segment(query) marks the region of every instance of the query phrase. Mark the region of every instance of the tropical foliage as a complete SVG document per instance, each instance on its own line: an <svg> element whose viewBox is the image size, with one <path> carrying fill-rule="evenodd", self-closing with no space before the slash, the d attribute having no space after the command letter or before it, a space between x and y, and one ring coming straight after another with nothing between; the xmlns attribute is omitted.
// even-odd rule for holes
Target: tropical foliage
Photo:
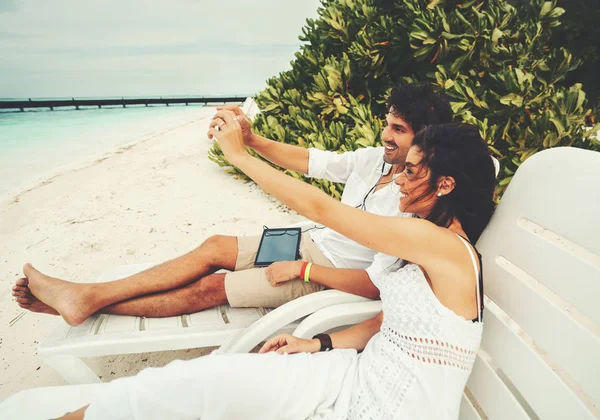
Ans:
<svg viewBox="0 0 600 420"><path fill-rule="evenodd" d="M379 144L385 113L385 98L394 84L427 81L439 85L450 96L452 107L458 119L477 125L502 167L498 182L498 194L502 193L520 164L540 150L558 146L570 146L600 149L600 144L590 136L595 130L585 130L586 117L590 122L592 105L587 99L582 85L570 77L581 65L583 59L595 59L595 53L589 49L579 58L552 37L561 29L561 19L566 11L553 0L464 0L460 2L445 0L323 0L316 20L308 19L301 38L304 43L292 62L290 70L268 80L267 87L255 97L262 111L254 122L252 130L268 138L292 144L342 152ZM336 198L340 196L343 187L323 180L309 180ZM223 166L229 166L216 145L210 152L210 159ZM231 172L241 175L234 167Z"/></svg>

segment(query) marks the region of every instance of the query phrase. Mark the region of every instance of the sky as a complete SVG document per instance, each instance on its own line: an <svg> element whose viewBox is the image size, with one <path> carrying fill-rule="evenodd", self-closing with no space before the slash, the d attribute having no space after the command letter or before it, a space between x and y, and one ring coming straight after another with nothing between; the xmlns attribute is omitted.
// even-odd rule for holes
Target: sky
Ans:
<svg viewBox="0 0 600 420"><path fill-rule="evenodd" d="M267 79L289 69L290 63L301 44L298 38L307 18L317 18L318 0L39 0L0 0L0 98L52 97L206 95L254 94L263 89Z"/></svg>

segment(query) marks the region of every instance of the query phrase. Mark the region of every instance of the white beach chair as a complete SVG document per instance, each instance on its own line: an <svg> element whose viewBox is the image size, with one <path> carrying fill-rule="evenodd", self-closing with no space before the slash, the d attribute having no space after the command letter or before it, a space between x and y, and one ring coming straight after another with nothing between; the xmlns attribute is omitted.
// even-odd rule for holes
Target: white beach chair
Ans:
<svg viewBox="0 0 600 420"><path fill-rule="evenodd" d="M596 302L600 294L600 190L594 184L600 177L600 153L571 148L558 148L536 154L519 168L492 220L477 243L478 249L483 255L486 299L483 341L462 402L460 420L489 419L591 419L600 417L600 306ZM59 415L88 403L102 384L34 389L18 393L0 405L0 418L36 419ZM295 332L305 337L374 316L379 310L377 302L368 301L323 308L303 320ZM222 350L245 351L257 344L285 322L285 304L251 326L243 335ZM267 325L268 317L273 320L273 328ZM41 401L37 407L30 401Z"/></svg>
<svg viewBox="0 0 600 420"><path fill-rule="evenodd" d="M367 301L369 299L335 290L328 290L301 297L283 306L275 313L269 308L233 308L225 305L186 315L163 318L149 318L130 316L99 314L93 316L77 327L71 327L63 322L46 338L38 346L38 356L49 366L55 369L69 384L80 384L101 382L100 378L80 359L84 357L104 356L116 354L127 354L219 346L233 340L252 324L267 325L265 339L280 332L293 332L302 318L320 309L336 304ZM154 264L138 264L118 267L105 273L100 277L99 282L120 279L148 268ZM306 222L295 225L304 228L314 226L313 222Z"/></svg>

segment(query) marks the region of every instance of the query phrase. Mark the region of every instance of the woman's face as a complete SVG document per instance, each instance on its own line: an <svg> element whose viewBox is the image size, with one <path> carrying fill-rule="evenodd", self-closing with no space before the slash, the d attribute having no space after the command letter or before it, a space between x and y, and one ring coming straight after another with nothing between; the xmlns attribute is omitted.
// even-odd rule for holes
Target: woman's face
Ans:
<svg viewBox="0 0 600 420"><path fill-rule="evenodd" d="M409 149L407 157L404 171L396 178L395 183L399 186L401 194L400 205L400 211L408 213L413 213L423 218L429 214L433 207L436 201L436 191L429 192L430 173L429 169L422 161L423 155L418 147L414 146Z"/></svg>

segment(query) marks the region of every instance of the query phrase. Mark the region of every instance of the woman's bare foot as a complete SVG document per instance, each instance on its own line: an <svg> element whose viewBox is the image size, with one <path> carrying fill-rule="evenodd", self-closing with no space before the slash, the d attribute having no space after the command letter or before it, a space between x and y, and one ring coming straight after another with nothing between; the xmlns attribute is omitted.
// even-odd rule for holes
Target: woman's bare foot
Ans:
<svg viewBox="0 0 600 420"><path fill-rule="evenodd" d="M54 315L59 315L58 311L57 311L39 300L32 294L28 287L28 282L27 278L19 278L16 282L12 289L12 295L20 307L29 311L39 313L44 313Z"/></svg>
<svg viewBox="0 0 600 420"><path fill-rule="evenodd" d="M91 292L90 285L69 282L44 275L28 263L24 266L23 271L27 279L29 289L32 295L48 307L58 312L69 325L74 326L81 324L98 309L93 309L92 302L93 295Z"/></svg>

